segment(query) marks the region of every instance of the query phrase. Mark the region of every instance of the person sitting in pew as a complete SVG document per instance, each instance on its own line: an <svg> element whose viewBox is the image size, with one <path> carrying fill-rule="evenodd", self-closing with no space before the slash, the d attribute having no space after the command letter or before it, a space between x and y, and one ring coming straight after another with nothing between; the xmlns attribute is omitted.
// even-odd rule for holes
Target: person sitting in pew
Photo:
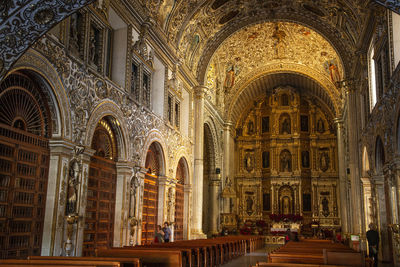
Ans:
<svg viewBox="0 0 400 267"><path fill-rule="evenodd" d="M157 228L155 234L154 243L164 243L164 233L160 225L157 225Z"/></svg>

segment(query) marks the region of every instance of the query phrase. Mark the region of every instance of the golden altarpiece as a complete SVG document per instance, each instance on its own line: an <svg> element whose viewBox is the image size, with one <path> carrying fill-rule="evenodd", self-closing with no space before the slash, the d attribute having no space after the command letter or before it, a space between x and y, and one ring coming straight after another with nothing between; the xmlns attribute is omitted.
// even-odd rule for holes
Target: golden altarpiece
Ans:
<svg viewBox="0 0 400 267"><path fill-rule="evenodd" d="M338 213L338 196L337 140L333 124L329 123L333 121L332 114L327 106L315 97L303 95L300 89L289 86L282 86L274 89L268 94L262 98L254 101L242 115L236 126L235 159L235 174L234 181L223 191L222 196L232 200L232 194L236 194L235 201L229 205L231 213L223 214L222 225L229 228L239 227L247 221L265 221L272 227L287 227L287 223L273 222L270 217L276 215L288 215L280 217L302 216L301 224L291 224L295 227L317 221L323 227L334 229L340 227L340 221Z"/></svg>

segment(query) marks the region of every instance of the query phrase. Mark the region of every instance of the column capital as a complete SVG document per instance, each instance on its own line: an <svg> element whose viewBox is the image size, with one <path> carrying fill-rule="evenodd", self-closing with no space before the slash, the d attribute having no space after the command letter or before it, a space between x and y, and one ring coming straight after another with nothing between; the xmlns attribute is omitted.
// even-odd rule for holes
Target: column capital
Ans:
<svg viewBox="0 0 400 267"><path fill-rule="evenodd" d="M194 94L196 99L200 99L204 98L205 93L209 90L208 89L207 87L202 85L197 85L199 86L194 86L193 89Z"/></svg>
<svg viewBox="0 0 400 267"><path fill-rule="evenodd" d="M342 126L344 122L342 118L334 118L334 123L338 126L342 127Z"/></svg>
<svg viewBox="0 0 400 267"><path fill-rule="evenodd" d="M226 121L228 122L225 122L223 126L224 128L224 130L232 130L232 129L234 125L235 124L231 121Z"/></svg>

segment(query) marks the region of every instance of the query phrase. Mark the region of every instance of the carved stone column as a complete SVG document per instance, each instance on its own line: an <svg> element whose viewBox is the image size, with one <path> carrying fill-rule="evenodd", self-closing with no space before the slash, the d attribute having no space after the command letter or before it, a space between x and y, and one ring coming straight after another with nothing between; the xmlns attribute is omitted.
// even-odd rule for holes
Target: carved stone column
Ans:
<svg viewBox="0 0 400 267"><path fill-rule="evenodd" d="M354 86L349 86L347 89L348 117L349 141L349 166L350 170L351 192L351 198L352 228L351 230L353 234L361 234L362 232L363 224L361 218L361 186L359 168L360 170L359 155L359 148L358 144L359 138L358 130L359 130L359 104L357 100L358 96L358 92L352 87Z"/></svg>
<svg viewBox="0 0 400 267"><path fill-rule="evenodd" d="M202 219L203 197L203 157L204 135L204 98L205 92L207 88L204 86L198 86L194 88L194 133L194 168L193 191L193 206L192 204L193 211L192 230L191 237L195 239L204 238L205 236L202 230Z"/></svg>
<svg viewBox="0 0 400 267"><path fill-rule="evenodd" d="M210 229L209 230L211 235L215 235L218 234L219 208L219 190L221 181L220 180L220 175L216 174L213 174L210 180L209 185L209 193L210 191L209 200L209 208L211 209L210 213L209 222Z"/></svg>
<svg viewBox="0 0 400 267"><path fill-rule="evenodd" d="M116 167L117 167L116 195L115 204L114 232L113 246L117 247L125 245L129 245L129 232L130 232L128 219L129 213L129 200L130 186L126 187L125 185L129 185L132 175L132 169L131 165L127 162L118 162Z"/></svg>
<svg viewBox="0 0 400 267"><path fill-rule="evenodd" d="M340 119L336 118L335 123L337 127L337 132L338 154L338 162L339 184L339 206L341 221L343 235L347 235L350 231L348 223L349 217L348 208L350 207L348 201L347 190L348 192L347 185L346 165L345 158L345 154L346 152L343 134L344 136L343 121Z"/></svg>
<svg viewBox="0 0 400 267"><path fill-rule="evenodd" d="M232 182L234 181L233 172L233 166L234 162L233 158L234 152L233 132L233 126L234 126L232 122L228 122L224 124L224 148L223 156L224 154L223 163L223 175L222 175L224 182L226 179L226 177L229 177ZM229 203L224 203L223 210L224 213L228 213L230 212L230 208Z"/></svg>
<svg viewBox="0 0 400 267"><path fill-rule="evenodd" d="M385 200L384 175L374 175L373 179L375 190L375 195L377 215L376 222L378 226L378 231L380 234L379 255L378 258L382 261L389 261L390 257L389 240L388 231L387 210Z"/></svg>

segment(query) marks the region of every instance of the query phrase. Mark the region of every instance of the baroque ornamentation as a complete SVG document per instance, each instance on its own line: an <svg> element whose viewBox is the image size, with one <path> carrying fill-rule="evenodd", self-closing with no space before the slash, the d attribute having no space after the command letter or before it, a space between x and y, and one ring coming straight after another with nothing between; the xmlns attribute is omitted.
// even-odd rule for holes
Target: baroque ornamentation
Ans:
<svg viewBox="0 0 400 267"><path fill-rule="evenodd" d="M1 16L4 20L0 24L0 78L1 81L13 64L37 39L53 26L77 10L95 0L75 0L65 1L51 0L47 1L31 0L19 1L15 0L7 1L0 5Z"/></svg>

